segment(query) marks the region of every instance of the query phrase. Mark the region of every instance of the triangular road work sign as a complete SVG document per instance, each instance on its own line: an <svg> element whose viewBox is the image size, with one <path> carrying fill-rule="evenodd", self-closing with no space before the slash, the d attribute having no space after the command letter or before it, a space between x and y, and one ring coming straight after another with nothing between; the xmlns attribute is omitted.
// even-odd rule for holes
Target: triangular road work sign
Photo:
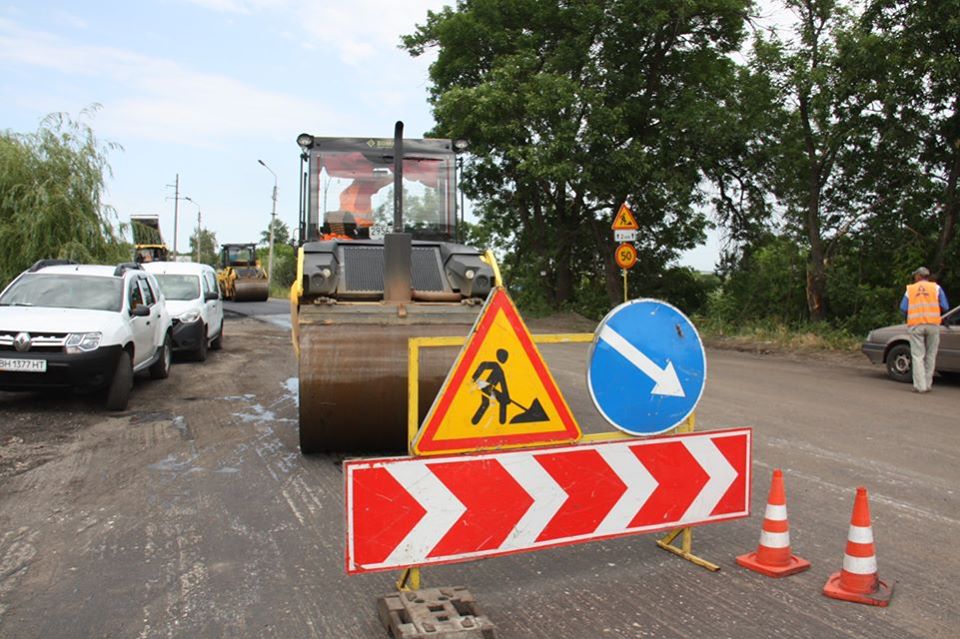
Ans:
<svg viewBox="0 0 960 639"><path fill-rule="evenodd" d="M611 228L614 230L638 230L639 226L633 213L626 203L622 203L615 217Z"/></svg>
<svg viewBox="0 0 960 639"><path fill-rule="evenodd" d="M571 443L580 439L581 431L512 301L502 287L492 292L423 423L413 444L414 455L427 455Z"/></svg>

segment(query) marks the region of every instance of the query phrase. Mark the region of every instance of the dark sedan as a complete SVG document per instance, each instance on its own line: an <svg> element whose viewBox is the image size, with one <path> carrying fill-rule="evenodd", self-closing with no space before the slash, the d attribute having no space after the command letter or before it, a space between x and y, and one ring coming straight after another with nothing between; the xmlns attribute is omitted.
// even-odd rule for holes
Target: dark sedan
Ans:
<svg viewBox="0 0 960 639"><path fill-rule="evenodd" d="M869 333L862 347L862 352L875 364L885 364L889 376L896 381L905 382L912 382L912 370L909 340L906 323L876 329ZM960 305L943 314L940 329L940 343L936 363L936 371L940 373L960 373Z"/></svg>

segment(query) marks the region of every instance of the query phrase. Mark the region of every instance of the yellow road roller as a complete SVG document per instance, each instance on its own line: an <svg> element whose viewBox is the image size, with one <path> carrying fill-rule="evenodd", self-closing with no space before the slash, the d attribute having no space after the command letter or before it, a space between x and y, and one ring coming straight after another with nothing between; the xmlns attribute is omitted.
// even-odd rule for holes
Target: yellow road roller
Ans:
<svg viewBox="0 0 960 639"><path fill-rule="evenodd" d="M269 285L267 275L260 265L256 258L256 244L222 244L220 258L220 269L217 276L222 296L226 299L237 302L250 301L266 301L269 296Z"/></svg>
<svg viewBox="0 0 960 639"><path fill-rule="evenodd" d="M418 336L467 336L495 280L495 263L480 250L458 243L456 202L457 154L466 144L443 139L403 139L401 122L397 123L393 138L324 138L302 133L297 139L301 154L299 246L297 276L290 293L294 345L299 363L299 440L302 453L337 452L397 452L407 450L408 338ZM419 416L422 421L456 356L456 348L425 349L421 355Z"/></svg>

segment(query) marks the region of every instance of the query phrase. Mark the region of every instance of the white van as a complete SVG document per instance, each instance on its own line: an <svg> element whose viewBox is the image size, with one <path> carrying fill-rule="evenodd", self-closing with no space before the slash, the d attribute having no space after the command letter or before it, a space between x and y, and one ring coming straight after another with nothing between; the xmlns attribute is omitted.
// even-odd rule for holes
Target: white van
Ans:
<svg viewBox="0 0 960 639"><path fill-rule="evenodd" d="M143 269L155 276L166 299L166 306L173 320L172 336L175 350L192 352L198 362L206 359L207 349L220 350L223 342L223 307L214 269L205 264L176 262L151 262L142 264Z"/></svg>

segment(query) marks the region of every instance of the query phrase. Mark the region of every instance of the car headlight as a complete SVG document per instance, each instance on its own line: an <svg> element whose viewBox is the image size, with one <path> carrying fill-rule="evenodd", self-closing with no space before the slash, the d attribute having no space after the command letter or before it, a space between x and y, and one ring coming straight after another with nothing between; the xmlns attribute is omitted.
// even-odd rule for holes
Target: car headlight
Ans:
<svg viewBox="0 0 960 639"><path fill-rule="evenodd" d="M99 332L92 332L88 333L75 333L69 334L65 344L65 352L72 354L83 352L89 352L97 349L100 345L102 334Z"/></svg>
<svg viewBox="0 0 960 639"><path fill-rule="evenodd" d="M200 312L196 310L191 310L180 314L176 317L180 322L187 323L191 323L197 321L200 317Z"/></svg>

